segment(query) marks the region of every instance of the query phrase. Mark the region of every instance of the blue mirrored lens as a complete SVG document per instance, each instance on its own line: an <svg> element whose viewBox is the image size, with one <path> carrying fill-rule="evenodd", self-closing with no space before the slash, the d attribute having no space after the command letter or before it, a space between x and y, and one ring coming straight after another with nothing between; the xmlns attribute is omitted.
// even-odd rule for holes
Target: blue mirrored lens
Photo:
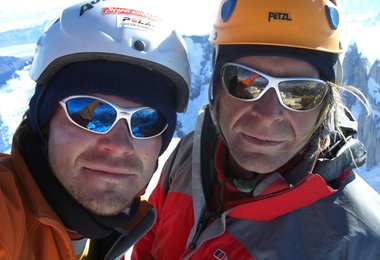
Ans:
<svg viewBox="0 0 380 260"><path fill-rule="evenodd" d="M162 132L163 129L165 129L167 123L165 118L162 114L155 110L151 108L145 108L134 113L131 118L131 130L134 136L140 138L145 137L149 137L157 135Z"/></svg>
<svg viewBox="0 0 380 260"><path fill-rule="evenodd" d="M115 109L110 105L100 100L86 97L81 98L76 98L66 101L66 107L70 117L74 122L83 127L95 132L102 133L108 131L115 121L117 114Z"/></svg>

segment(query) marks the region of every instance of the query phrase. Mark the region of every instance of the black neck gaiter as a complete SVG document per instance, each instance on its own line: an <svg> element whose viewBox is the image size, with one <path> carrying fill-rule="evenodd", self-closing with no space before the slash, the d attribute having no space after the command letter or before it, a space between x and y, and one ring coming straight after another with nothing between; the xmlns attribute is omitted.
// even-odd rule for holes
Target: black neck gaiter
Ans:
<svg viewBox="0 0 380 260"><path fill-rule="evenodd" d="M31 173L45 197L47 201L60 218L66 228L79 234L84 237L92 239L102 238L108 236L116 228L121 227L128 223L136 213L140 201L137 197L132 204L128 214L124 213L120 213L112 216L101 216L90 212L75 200L71 196L56 178L51 169L48 162L46 153L43 151L45 143L40 137L32 134L28 134L24 136L20 149Z"/></svg>

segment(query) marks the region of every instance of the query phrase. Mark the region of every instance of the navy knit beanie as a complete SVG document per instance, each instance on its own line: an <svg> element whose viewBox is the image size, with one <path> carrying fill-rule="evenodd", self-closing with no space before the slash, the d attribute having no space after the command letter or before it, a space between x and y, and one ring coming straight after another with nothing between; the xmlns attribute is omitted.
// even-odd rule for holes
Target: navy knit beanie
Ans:
<svg viewBox="0 0 380 260"><path fill-rule="evenodd" d="M255 45L220 45L216 59L214 69L213 80L213 84L216 85L219 79L219 73L224 63L233 61L235 59L246 56L277 56L293 58L305 61L314 66L319 72L323 80L334 82L335 78L334 66L338 59L338 54L324 52L305 49L279 46Z"/></svg>
<svg viewBox="0 0 380 260"><path fill-rule="evenodd" d="M60 100L72 95L90 95L96 93L118 96L141 104L145 106L151 107L162 113L167 119L168 127L162 135L162 144L160 154L164 152L171 140L175 130L177 117L176 112L176 103L173 84L163 76L145 68L127 63L102 60L87 61L72 63L64 67L54 75L54 76L47 84L37 84L35 92L30 101L28 116L30 122L31 130L36 134L46 126L56 109Z"/></svg>

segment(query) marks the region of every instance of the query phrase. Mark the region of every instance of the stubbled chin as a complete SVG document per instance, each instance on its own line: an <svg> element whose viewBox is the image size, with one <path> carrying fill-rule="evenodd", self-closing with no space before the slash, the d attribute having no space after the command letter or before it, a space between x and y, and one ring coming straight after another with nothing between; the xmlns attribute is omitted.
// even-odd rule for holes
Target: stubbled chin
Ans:
<svg viewBox="0 0 380 260"><path fill-rule="evenodd" d="M129 207L134 197L134 196L127 191L111 186L101 188L92 186L80 191L74 191L75 195L74 196L77 201L90 211L100 215L112 215L117 214L122 211Z"/></svg>
<svg viewBox="0 0 380 260"><path fill-rule="evenodd" d="M266 173L271 172L275 170L281 166L273 163L273 158L262 154L256 153L253 154L250 154L244 157L239 156L235 157L235 159L240 166L249 171L251 171L259 173Z"/></svg>
<svg viewBox="0 0 380 260"><path fill-rule="evenodd" d="M86 208L92 212L99 215L115 215L121 212L126 210L130 205L132 201L133 198L128 199L127 200L125 195L123 200L121 200L119 196L108 196L103 194L103 197L97 200L92 199L91 201L81 201L80 203Z"/></svg>
<svg viewBox="0 0 380 260"><path fill-rule="evenodd" d="M270 149L274 147L266 147L251 145L249 145L245 144L236 145L235 147L230 147L230 151L236 162L243 168L247 170L252 171L259 173L266 173L274 171L282 166L288 159L289 153L279 153L277 149Z"/></svg>

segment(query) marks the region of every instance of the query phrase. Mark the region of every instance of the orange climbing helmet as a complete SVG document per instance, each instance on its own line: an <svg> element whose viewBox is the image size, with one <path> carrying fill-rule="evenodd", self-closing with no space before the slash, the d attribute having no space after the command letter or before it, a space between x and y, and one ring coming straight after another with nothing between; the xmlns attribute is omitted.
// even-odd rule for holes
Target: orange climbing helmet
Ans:
<svg viewBox="0 0 380 260"><path fill-rule="evenodd" d="M209 41L214 45L213 68L213 74L210 82L208 95L211 114L215 125L218 126L217 113L217 105L215 99L221 69L224 64L240 57L253 55L262 56L284 56L303 60L315 66L323 80L340 83L343 75L340 57L343 52L342 39L342 11L338 0L221 0Z"/></svg>
<svg viewBox="0 0 380 260"><path fill-rule="evenodd" d="M271 0L222 0L221 4L218 10L216 19L210 39L215 48L220 45L244 44L257 45L266 45L299 48L331 53L342 53L341 32L341 15L340 6L337 0L289 0L285 1Z"/></svg>

